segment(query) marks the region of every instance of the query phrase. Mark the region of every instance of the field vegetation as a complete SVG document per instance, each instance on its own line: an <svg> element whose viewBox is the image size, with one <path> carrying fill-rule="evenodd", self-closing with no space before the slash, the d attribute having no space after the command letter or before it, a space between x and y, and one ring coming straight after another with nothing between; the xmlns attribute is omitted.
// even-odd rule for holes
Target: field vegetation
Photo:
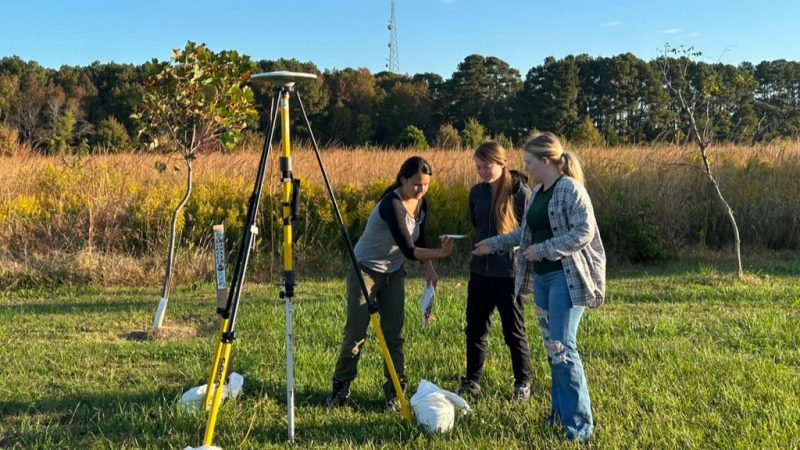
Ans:
<svg viewBox="0 0 800 450"><path fill-rule="evenodd" d="M100 283L106 285L140 285L154 283L162 274L170 214L181 197L185 175L180 161L149 154L51 157L32 155L4 157L0 165L0 242L0 280L3 287L27 287L44 284ZM731 229L700 169L699 155L692 147L578 148L606 247L614 261L652 263L704 251L727 251L732 239ZM712 149L713 167L740 225L747 263L747 251L800 249L800 143L782 142L769 145L749 147L728 146ZM470 150L396 150L333 148L324 150L322 155L346 223L357 238L372 207L405 158L420 151L433 164L435 173L428 197L431 207L430 236L446 233L469 233L467 198L469 187L477 181ZM230 154L200 154L195 164L195 190L178 222L180 233L176 274L178 282L194 281L210 273L210 228L213 223L225 223L231 253L240 234L257 166L259 144L251 143L246 150ZM343 249L313 152L303 148L294 153L294 175L302 180L302 208L296 231L299 270L317 274L341 272ZM273 153L262 202L258 248L253 275L260 280L275 273L280 237L278 161ZM521 151L510 151L510 167L521 169ZM459 268L465 260L456 258L451 262Z"/></svg>
<svg viewBox="0 0 800 450"><path fill-rule="evenodd" d="M728 274L734 267L733 259L697 260L665 264L656 269L620 265L610 273L607 304L586 314L578 338L590 385L597 429L592 448L679 448L784 449L800 447L800 282L800 256L795 252L750 260L750 274L742 280ZM185 413L176 407L182 391L206 382L213 342L214 289L210 281L173 290L169 332L156 339L145 337L152 317L153 288L66 287L0 293L0 338L5 343L4 376L0 378L0 447L12 449L96 448L100 449L175 448L200 445L206 421L203 413ZM513 378L507 351L498 324L491 329L483 399L472 403L474 414L458 419L451 434L432 436L404 423L400 414L383 411L381 358L376 342L370 336L353 392L353 406L330 412L323 407L344 321L344 284L340 277L301 279L295 303L296 448L459 448L568 449L559 432L544 425L549 406L549 371L530 303L525 310L534 371L531 403L517 404L511 401ZM215 444L225 448L286 448L285 367L283 309L276 285L246 284L232 364L245 378L243 398L222 406ZM435 308L436 321L426 330L422 325L417 303L423 283L420 272L411 271L406 308L406 365L412 394L422 378L454 391L464 370L464 318L466 278L458 274L443 274Z"/></svg>

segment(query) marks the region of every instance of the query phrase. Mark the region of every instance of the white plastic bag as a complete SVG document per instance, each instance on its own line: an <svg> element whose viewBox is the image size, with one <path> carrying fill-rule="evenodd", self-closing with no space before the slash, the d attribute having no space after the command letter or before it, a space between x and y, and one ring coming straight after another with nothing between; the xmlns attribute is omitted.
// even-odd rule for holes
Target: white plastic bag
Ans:
<svg viewBox="0 0 800 450"><path fill-rule="evenodd" d="M415 413L417 423L430 432L447 432L453 427L455 416L455 411L454 406L458 407L464 414L470 413L471 409L465 400L453 392L447 391L426 380L421 380L417 392L410 398L410 404Z"/></svg>
<svg viewBox="0 0 800 450"><path fill-rule="evenodd" d="M429 282L423 292L420 301L420 305L422 316L423 321L423 325L426 327L430 325L432 317L432 312L435 294L435 289L432 284Z"/></svg>
<svg viewBox="0 0 800 450"><path fill-rule="evenodd" d="M202 407L203 400L208 386L204 383L203 385L194 387L185 392L180 399L179 406L189 411ZM222 395L223 400L231 398L235 399L241 394L244 381L244 377L236 372L232 372L228 378L228 383L224 384ZM214 395L212 390L211 395Z"/></svg>
<svg viewBox="0 0 800 450"><path fill-rule="evenodd" d="M183 449L184 450L223 450L219 447L215 446L210 446L202 445L204 446L196 447L192 447L188 446Z"/></svg>

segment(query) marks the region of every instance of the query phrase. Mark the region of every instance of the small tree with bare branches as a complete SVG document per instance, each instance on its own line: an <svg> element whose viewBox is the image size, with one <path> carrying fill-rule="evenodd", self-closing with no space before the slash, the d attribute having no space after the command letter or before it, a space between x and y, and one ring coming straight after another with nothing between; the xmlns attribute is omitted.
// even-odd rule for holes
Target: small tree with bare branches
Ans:
<svg viewBox="0 0 800 450"><path fill-rule="evenodd" d="M658 62L667 89L676 101L680 111L684 114L689 126L688 133L691 139L695 141L701 156L703 172L712 185L733 230L735 251L738 265L738 277L743 277L740 236L733 209L726 200L712 171L708 149L713 143L719 114L715 109L719 104L720 86L712 72L703 77L692 77L690 71L698 66L693 62L703 54L691 48L680 47L674 48L666 44Z"/></svg>

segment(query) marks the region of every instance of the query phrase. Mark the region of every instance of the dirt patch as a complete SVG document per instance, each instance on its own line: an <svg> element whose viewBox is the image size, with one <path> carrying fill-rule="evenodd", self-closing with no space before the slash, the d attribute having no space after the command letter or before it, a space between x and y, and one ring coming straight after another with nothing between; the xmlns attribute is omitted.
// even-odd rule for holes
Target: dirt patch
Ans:
<svg viewBox="0 0 800 450"><path fill-rule="evenodd" d="M158 329L151 329L144 331L134 331L123 335L124 339L135 341L177 341L189 339L196 337L199 333L197 327L188 325L182 325L177 325L163 326Z"/></svg>

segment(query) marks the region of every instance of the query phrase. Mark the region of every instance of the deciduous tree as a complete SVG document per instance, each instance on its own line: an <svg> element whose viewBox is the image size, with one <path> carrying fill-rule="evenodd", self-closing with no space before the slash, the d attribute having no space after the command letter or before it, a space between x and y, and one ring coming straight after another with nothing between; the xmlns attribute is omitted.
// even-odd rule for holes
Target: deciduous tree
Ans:
<svg viewBox="0 0 800 450"><path fill-rule="evenodd" d="M160 148L167 153L181 155L186 169L186 190L172 214L170 233L161 300L153 324L153 328L160 328L167 303L174 262L174 251L178 218L192 191L192 165L200 148L218 141L223 148L231 148L239 142L243 130L258 119L253 103L253 92L246 84L253 68L249 60L232 51L214 52L208 49L205 44L198 45L189 41L183 50L174 50L171 62L147 79L142 111L134 115L142 124L141 132L152 149Z"/></svg>

